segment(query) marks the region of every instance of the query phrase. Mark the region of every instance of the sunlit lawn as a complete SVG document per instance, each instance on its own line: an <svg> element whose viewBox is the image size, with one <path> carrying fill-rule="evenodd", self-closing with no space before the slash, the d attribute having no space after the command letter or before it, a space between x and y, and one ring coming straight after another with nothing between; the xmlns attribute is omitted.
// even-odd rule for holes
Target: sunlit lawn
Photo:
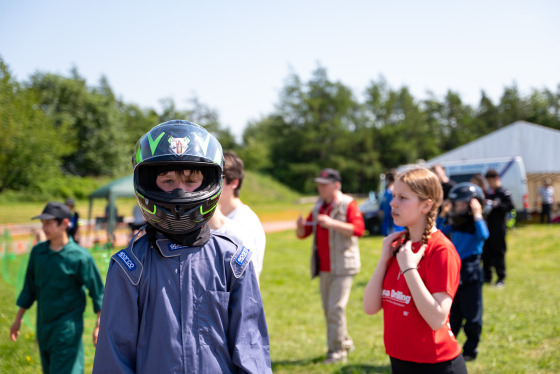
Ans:
<svg viewBox="0 0 560 374"><path fill-rule="evenodd" d="M356 350L350 355L347 363L330 366L321 365L326 349L325 325L320 304L317 280L311 281L309 275L310 240L297 240L292 230L267 235L267 249L261 281L261 287L269 329L273 369L275 373L389 373L389 361L383 349L382 315L366 316L361 309L363 290L376 264L381 238L369 237L360 240L363 269L356 277L347 312L350 333L356 345ZM560 373L560 281L558 267L560 260L560 226L547 226L533 225L515 229L508 236L509 250L507 255L508 275L506 289L484 288L484 325L479 357L475 362L468 363L469 373ZM40 373L39 357L34 340L33 309L17 343L9 341L8 331L16 312L15 299L16 295L15 274L24 256L2 256L3 277L0 281L0 329L5 332L0 335L0 373ZM84 336L86 352L86 373L91 371L94 352L91 342L94 315L88 303ZM93 251L102 272L106 272L106 251ZM462 342L465 336L461 334L458 338Z"/></svg>

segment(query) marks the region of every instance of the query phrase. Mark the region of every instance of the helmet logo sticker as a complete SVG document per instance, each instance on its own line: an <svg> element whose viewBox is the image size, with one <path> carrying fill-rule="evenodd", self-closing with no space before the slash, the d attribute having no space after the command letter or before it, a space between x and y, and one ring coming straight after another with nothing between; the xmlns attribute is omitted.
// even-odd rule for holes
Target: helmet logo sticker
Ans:
<svg viewBox="0 0 560 374"><path fill-rule="evenodd" d="M151 134L150 132L148 135L148 139L150 147L153 156L157 146L157 145L163 136L164 136L165 132L163 132L154 140L152 139Z"/></svg>
<svg viewBox="0 0 560 374"><path fill-rule="evenodd" d="M187 150L189 141L188 137L180 138L176 138L170 137L169 139L170 147L171 151L176 154L180 155L184 154Z"/></svg>

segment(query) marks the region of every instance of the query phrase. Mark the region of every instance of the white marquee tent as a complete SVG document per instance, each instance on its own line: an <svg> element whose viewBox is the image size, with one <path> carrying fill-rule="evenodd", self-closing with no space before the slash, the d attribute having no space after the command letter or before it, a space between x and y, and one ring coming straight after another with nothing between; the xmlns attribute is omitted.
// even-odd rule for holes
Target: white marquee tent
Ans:
<svg viewBox="0 0 560 374"><path fill-rule="evenodd" d="M428 161L430 164L448 161L454 161L485 158L521 156L523 159L528 179L529 199L529 210L537 210L537 196L538 190L545 178L551 178L556 192L556 202L560 201L560 130L558 130L523 121L518 121L464 145L443 154Z"/></svg>

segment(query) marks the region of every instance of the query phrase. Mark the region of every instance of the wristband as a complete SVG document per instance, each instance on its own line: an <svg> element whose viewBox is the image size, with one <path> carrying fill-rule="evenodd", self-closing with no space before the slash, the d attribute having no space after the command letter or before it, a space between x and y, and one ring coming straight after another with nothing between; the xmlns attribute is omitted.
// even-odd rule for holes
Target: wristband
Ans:
<svg viewBox="0 0 560 374"><path fill-rule="evenodd" d="M412 267L410 268L409 268L403 271L402 272L403 275L408 271L410 270L417 269L416 267Z"/></svg>

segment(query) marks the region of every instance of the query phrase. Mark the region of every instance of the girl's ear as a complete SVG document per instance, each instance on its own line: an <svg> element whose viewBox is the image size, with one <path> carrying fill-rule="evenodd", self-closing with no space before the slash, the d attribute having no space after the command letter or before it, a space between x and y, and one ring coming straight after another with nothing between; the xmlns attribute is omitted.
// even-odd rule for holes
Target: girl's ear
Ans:
<svg viewBox="0 0 560 374"><path fill-rule="evenodd" d="M427 214L432 210L433 204L434 206L433 200L429 199L426 200L422 202L421 210L422 214Z"/></svg>

